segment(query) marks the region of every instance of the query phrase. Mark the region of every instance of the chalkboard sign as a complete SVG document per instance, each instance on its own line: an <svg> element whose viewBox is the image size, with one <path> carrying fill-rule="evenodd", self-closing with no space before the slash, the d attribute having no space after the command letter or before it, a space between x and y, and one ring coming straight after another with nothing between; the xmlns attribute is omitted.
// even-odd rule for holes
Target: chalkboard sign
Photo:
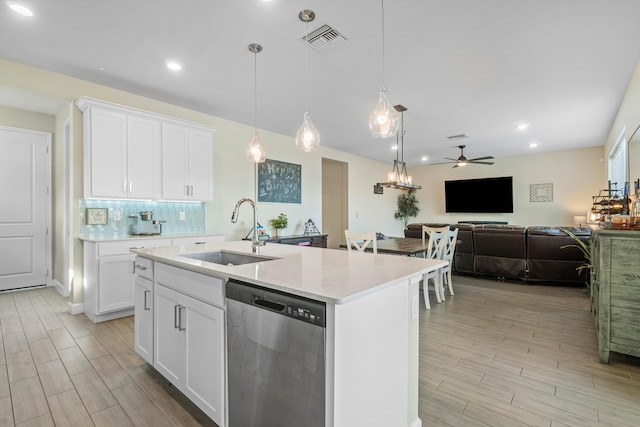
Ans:
<svg viewBox="0 0 640 427"><path fill-rule="evenodd" d="M264 202L291 203L301 203L301 165L268 159L258 165L258 202Z"/></svg>

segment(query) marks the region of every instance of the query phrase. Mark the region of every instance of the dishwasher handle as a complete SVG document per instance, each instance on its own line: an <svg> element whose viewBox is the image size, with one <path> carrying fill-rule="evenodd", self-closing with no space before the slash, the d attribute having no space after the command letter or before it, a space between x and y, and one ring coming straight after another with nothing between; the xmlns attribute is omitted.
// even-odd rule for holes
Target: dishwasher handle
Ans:
<svg viewBox="0 0 640 427"><path fill-rule="evenodd" d="M267 299L263 297L256 295L252 295L253 303L258 306L264 307L271 310L279 312L284 312L286 305L273 301Z"/></svg>

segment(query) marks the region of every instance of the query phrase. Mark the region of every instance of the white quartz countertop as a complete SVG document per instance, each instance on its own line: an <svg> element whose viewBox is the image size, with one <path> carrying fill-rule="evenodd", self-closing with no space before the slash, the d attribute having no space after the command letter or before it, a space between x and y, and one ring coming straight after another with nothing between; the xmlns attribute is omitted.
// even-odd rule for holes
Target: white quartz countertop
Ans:
<svg viewBox="0 0 640 427"><path fill-rule="evenodd" d="M104 237L105 236L100 237L92 236L93 237L85 236L81 236L77 237L82 241L85 241L95 243L105 242L120 241L134 241L138 240L159 239L187 238L190 237L200 237L217 236L214 234L207 234L197 233L195 234L157 234L116 236Z"/></svg>
<svg viewBox="0 0 640 427"><path fill-rule="evenodd" d="M260 255L278 259L242 265L228 266L197 260L182 256L186 254L222 250L233 252L251 254L251 241L236 241L198 245L137 249L132 251L140 256L189 270L226 279L231 278L317 300L335 304L343 304L389 286L447 265L447 261L435 260L404 256L363 253L351 251L268 243L260 248Z"/></svg>

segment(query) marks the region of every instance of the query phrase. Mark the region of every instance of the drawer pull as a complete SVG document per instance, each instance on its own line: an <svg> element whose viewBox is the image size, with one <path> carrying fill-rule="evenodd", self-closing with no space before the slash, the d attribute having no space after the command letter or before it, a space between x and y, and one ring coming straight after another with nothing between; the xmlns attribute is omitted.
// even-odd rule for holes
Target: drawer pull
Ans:
<svg viewBox="0 0 640 427"><path fill-rule="evenodd" d="M175 305L174 308L174 328L180 330L179 319L179 317L180 305Z"/></svg>
<svg viewBox="0 0 640 427"><path fill-rule="evenodd" d="M130 251L132 249L142 249L145 247L143 246L137 246L135 247L129 247Z"/></svg>
<svg viewBox="0 0 640 427"><path fill-rule="evenodd" d="M135 264L135 268L140 270L145 271L147 270L147 267L139 264Z"/></svg>
<svg viewBox="0 0 640 427"><path fill-rule="evenodd" d="M206 243L205 241L202 241L198 242L193 243L199 245L203 244L207 244Z"/></svg>

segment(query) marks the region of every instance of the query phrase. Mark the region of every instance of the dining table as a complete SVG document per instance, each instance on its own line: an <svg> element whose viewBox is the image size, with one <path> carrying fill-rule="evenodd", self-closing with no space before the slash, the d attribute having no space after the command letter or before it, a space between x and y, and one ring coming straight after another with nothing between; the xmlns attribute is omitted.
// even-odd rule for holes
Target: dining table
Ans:
<svg viewBox="0 0 640 427"><path fill-rule="evenodd" d="M424 256L428 248L427 242L419 238L389 237L385 239L377 240L377 253L411 256ZM371 246L369 246L364 250L367 252L372 252ZM340 248L347 248L347 244L341 244Z"/></svg>

